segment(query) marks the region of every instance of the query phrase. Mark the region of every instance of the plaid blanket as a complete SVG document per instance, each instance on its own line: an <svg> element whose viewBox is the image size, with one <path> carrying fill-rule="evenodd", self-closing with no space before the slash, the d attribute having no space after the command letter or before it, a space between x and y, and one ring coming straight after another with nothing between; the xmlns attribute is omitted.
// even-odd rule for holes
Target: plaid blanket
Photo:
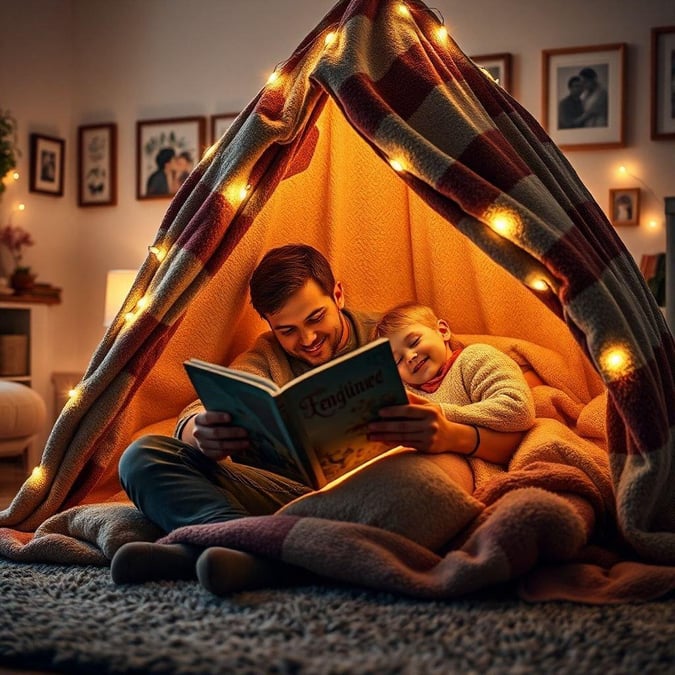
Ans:
<svg viewBox="0 0 675 675"><path fill-rule="evenodd" d="M612 522L631 555L646 564L675 565L674 340L635 263L568 162L534 118L472 62L448 36L439 32L438 18L422 2L379 0L342 0L324 17L205 156L171 203L127 300L97 349L74 398L56 421L39 466L0 517L0 554L16 559L105 561L115 546L110 531L114 513L127 510L116 476L117 459L131 438L145 428L175 415L193 396L180 364L188 356L227 361L248 345L262 326L244 302L248 275L268 246L300 239L324 249L356 301L378 308L408 297L434 305L459 332L513 335L553 348L576 378L574 397L584 405L606 390L606 437L613 496ZM65 514L75 507L78 514L95 514L84 537ZM133 539L138 527L120 537Z"/></svg>

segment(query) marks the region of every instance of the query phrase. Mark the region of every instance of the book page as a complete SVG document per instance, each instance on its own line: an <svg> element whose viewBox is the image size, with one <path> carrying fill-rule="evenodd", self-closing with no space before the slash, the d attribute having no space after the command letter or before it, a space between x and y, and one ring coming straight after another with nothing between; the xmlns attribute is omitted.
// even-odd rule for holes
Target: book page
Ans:
<svg viewBox="0 0 675 675"><path fill-rule="evenodd" d="M294 380L279 397L296 430L294 437L305 447L308 456L315 456L314 464L320 467L320 485L336 478L389 449L387 445L367 441L366 434L368 423L377 419L380 408L392 405L408 404L408 399L396 367L388 340L382 339L371 343Z"/></svg>

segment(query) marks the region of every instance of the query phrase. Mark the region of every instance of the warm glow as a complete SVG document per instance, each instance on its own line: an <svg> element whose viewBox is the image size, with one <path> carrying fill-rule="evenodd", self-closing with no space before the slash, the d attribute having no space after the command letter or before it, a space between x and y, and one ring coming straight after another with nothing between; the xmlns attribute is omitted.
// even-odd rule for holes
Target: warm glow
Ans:
<svg viewBox="0 0 675 675"><path fill-rule="evenodd" d="M76 400L79 394L79 390L76 388L70 388L67 393L68 399L72 400Z"/></svg>
<svg viewBox="0 0 675 675"><path fill-rule="evenodd" d="M166 256L166 251L156 246L152 246L148 247L149 254L150 253L155 256L157 260L161 262Z"/></svg>
<svg viewBox="0 0 675 675"><path fill-rule="evenodd" d="M14 181L18 181L20 178L20 174L18 171L14 171L13 173L12 171L11 177Z"/></svg>
<svg viewBox="0 0 675 675"><path fill-rule="evenodd" d="M397 8L399 14L405 17L409 17L410 16L410 12L408 8L404 3L400 3Z"/></svg>
<svg viewBox="0 0 675 675"><path fill-rule="evenodd" d="M26 207L24 203L20 203L17 207L17 210L20 211L25 211Z"/></svg>
<svg viewBox="0 0 675 675"><path fill-rule="evenodd" d="M547 283L543 278L539 277L535 277L527 284L533 289L539 291L546 291L549 289L549 285Z"/></svg>
<svg viewBox="0 0 675 675"><path fill-rule="evenodd" d="M487 221L490 227L502 236L509 238L513 237L518 226L518 220L515 215L506 211L498 211L493 215L488 215Z"/></svg>
<svg viewBox="0 0 675 675"><path fill-rule="evenodd" d="M125 322L130 323L136 318L135 314L132 312L127 312L124 316L124 318Z"/></svg>
<svg viewBox="0 0 675 675"><path fill-rule="evenodd" d="M630 355L627 349L621 346L613 346L606 349L600 356L600 362L601 368L609 377L620 377L628 374L631 368L631 362Z"/></svg>
<svg viewBox="0 0 675 675"><path fill-rule="evenodd" d="M622 165L618 167L618 170L619 174L624 175L625 175L629 172L628 171L625 165Z"/></svg>
<svg viewBox="0 0 675 675"><path fill-rule="evenodd" d="M655 230L659 228L659 222L653 219L648 221L648 225L649 229Z"/></svg>
<svg viewBox="0 0 675 675"><path fill-rule="evenodd" d="M278 72L275 69L270 75L267 80L267 84L272 84L278 80L280 76Z"/></svg>
<svg viewBox="0 0 675 675"><path fill-rule="evenodd" d="M140 299L137 304L138 309L141 310L145 309L148 305L150 301L149 297L147 295L140 298Z"/></svg>
<svg viewBox="0 0 675 675"><path fill-rule="evenodd" d="M326 35L325 40L325 45L328 46L332 45L337 39L337 33L335 32L330 32Z"/></svg>
<svg viewBox="0 0 675 675"><path fill-rule="evenodd" d="M392 168L397 172L402 172L404 169L404 165L400 160L396 159L390 159L389 162Z"/></svg>
<svg viewBox="0 0 675 675"><path fill-rule="evenodd" d="M238 205L245 200L251 188L251 185L240 183L232 183L225 188L225 195L228 201L234 206Z"/></svg>
<svg viewBox="0 0 675 675"><path fill-rule="evenodd" d="M45 476L44 471L41 466L36 466L32 471L29 480L32 482L38 483L43 481Z"/></svg>
<svg viewBox="0 0 675 675"><path fill-rule="evenodd" d="M436 33L439 40L443 41L447 40L448 36L448 32L445 26L441 26L437 28Z"/></svg>

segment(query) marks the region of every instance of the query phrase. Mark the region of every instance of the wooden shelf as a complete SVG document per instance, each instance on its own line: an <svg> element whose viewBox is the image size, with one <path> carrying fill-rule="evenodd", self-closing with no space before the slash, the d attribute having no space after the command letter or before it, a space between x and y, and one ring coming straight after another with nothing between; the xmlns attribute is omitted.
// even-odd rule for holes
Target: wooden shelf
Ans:
<svg viewBox="0 0 675 675"><path fill-rule="evenodd" d="M61 300L59 296L22 294L13 294L9 295L5 294L0 294L0 303L34 304L42 304L51 305L60 304Z"/></svg>

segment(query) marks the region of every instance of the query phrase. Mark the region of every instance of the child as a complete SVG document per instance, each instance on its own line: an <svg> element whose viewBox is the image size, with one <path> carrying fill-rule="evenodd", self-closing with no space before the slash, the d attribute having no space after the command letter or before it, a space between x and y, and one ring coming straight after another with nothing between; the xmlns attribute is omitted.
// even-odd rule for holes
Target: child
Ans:
<svg viewBox="0 0 675 675"><path fill-rule="evenodd" d="M479 343L464 346L454 340L447 322L437 317L431 308L410 301L387 311L377 324L375 330L376 336L389 338L401 378L413 395L410 400L439 405L445 419L456 425L472 427L475 435L475 445L468 452L448 447L440 451L467 457L473 474L472 489L483 483L494 473L502 470L512 454L515 444L505 444L510 450L500 452L499 436L504 439L516 432L519 436L534 424L534 403L531 391L518 365L508 356L490 345Z"/></svg>

